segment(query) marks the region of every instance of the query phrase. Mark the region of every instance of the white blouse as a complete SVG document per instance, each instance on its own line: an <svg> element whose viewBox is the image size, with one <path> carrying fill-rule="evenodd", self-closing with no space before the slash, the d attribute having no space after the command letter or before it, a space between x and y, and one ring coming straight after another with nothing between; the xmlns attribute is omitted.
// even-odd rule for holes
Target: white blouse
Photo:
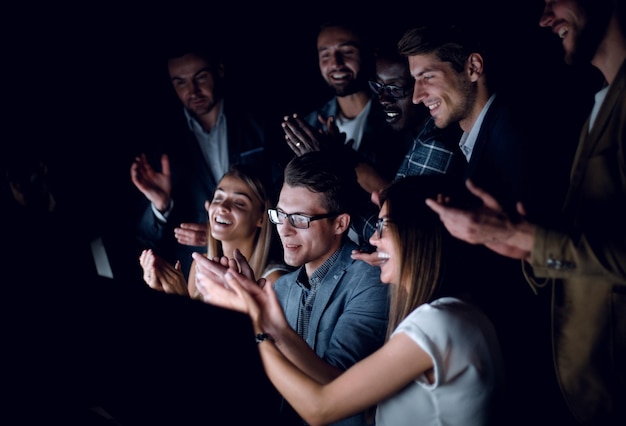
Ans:
<svg viewBox="0 0 626 426"><path fill-rule="evenodd" d="M424 375L419 377L405 389L378 405L376 416L376 426L431 425L484 425L488 423L492 399L504 381L504 368L500 348L494 327L488 318L477 308L456 298L445 297L419 307L399 324L391 337L403 332L432 357L434 368L434 383L430 385Z"/></svg>

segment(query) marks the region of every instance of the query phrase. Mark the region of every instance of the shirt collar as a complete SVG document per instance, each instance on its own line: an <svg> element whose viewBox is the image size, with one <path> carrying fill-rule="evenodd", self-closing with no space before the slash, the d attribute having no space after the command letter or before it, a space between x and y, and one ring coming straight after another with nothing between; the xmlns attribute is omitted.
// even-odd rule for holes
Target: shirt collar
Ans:
<svg viewBox="0 0 626 426"><path fill-rule="evenodd" d="M311 277L308 277L306 273L306 268L302 266L295 282L306 290L318 285L324 278L328 272L339 256L339 250L338 250L332 255L318 268L312 273Z"/></svg>
<svg viewBox="0 0 626 426"><path fill-rule="evenodd" d="M200 124L190 113L187 108L183 108L189 130L194 131L200 131L204 132L204 130ZM220 124L220 123L224 118L224 111L223 113L224 105L224 100L223 98L218 107L219 109L218 118L216 126Z"/></svg>
<svg viewBox="0 0 626 426"><path fill-rule="evenodd" d="M476 121L472 127L469 132L464 132L459 142L460 148L466 158L467 162L469 163L473 150L485 116L496 95L492 94L483 108L480 113Z"/></svg>

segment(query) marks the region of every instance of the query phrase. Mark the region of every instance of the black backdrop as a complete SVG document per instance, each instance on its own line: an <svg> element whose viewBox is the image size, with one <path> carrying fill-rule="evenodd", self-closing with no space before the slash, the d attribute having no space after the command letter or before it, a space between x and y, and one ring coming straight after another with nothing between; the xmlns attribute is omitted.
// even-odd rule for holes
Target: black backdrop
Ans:
<svg viewBox="0 0 626 426"><path fill-rule="evenodd" d="M144 6L106 2L85 2L81 5L19 3L2 6L0 31L3 80L1 98L3 106L1 127L2 149L20 145L44 147L63 183L63 199L76 209L75 232L84 234L110 232L121 240L132 233L126 209L138 195L129 178L129 167L149 128L163 120L178 107L159 57L164 43L171 37L219 35L219 39L227 48L229 78L240 100L280 116L287 113L308 110L326 98L326 92L317 67L315 40L317 27L327 14L353 12L368 22L373 37L397 38L404 29L434 20L458 20L481 29L498 54L501 82L518 97L519 104L559 132L552 147L543 147L539 155L554 158L563 151L563 164L567 164L575 138L599 82L596 74L586 69L574 70L564 65L558 38L537 25L543 1L449 0L436 2L415 0L411 2L384 2L367 6L366 2L252 3L180 2L168 1ZM124 287L128 282L118 283L120 291L96 306L94 317L106 314L95 326L101 332L112 335L120 329L107 330L107 320L123 330L133 315L146 320L161 316L148 300L131 298L121 306L116 306L115 298L125 299ZM25 310L24 315L37 322L50 320L39 315L55 313L46 299L43 311ZM159 328L166 325L173 336L177 325L164 316L163 323L146 324L159 342ZM71 247L61 254L71 278L75 249ZM68 303L83 307L91 292L75 292ZM26 271L16 267L14 288L28 283ZM17 252L18 264L28 271L37 261ZM49 283L43 275L39 284L66 285L64 280ZM555 167L560 182L568 167ZM30 248L40 246L34 237ZM127 259L137 269L135 257ZM13 330L22 339L20 327ZM35 345L34 356L39 353L39 344ZM67 340L80 337L70 333ZM74 287L62 294L72 294Z"/></svg>

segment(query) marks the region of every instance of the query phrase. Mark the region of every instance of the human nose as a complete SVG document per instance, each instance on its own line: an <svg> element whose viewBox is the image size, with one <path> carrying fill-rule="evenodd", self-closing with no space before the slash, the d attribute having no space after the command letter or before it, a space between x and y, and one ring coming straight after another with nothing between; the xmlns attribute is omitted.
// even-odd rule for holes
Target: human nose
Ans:
<svg viewBox="0 0 626 426"><path fill-rule="evenodd" d="M375 230L369 239L369 243L373 246L378 247L378 244L380 240L377 229Z"/></svg>
<svg viewBox="0 0 626 426"><path fill-rule="evenodd" d="M334 66L343 65L345 62L343 58L343 54L341 52L337 51L330 55L331 61L331 65L336 65Z"/></svg>
<svg viewBox="0 0 626 426"><path fill-rule="evenodd" d="M414 87L412 97L412 101L414 104L418 104L422 102L427 96L427 93L425 89L424 84L420 81L416 80L414 84Z"/></svg>
<svg viewBox="0 0 626 426"><path fill-rule="evenodd" d="M554 17L551 4L547 3L546 3L544 7L542 15L540 17L539 22L539 26L542 27L547 27L551 26L554 19Z"/></svg>
<svg viewBox="0 0 626 426"><path fill-rule="evenodd" d="M395 103L396 99L390 95L387 89L383 88L378 95L379 101L382 104L388 104Z"/></svg>
<svg viewBox="0 0 626 426"><path fill-rule="evenodd" d="M288 218L285 218L282 223L276 225L279 236L286 236L293 235L295 232L295 228L290 222Z"/></svg>
<svg viewBox="0 0 626 426"><path fill-rule="evenodd" d="M232 201L228 200L229 199L225 199L221 201L219 205L219 209L222 210L230 211L232 208Z"/></svg>
<svg viewBox="0 0 626 426"><path fill-rule="evenodd" d="M196 81L192 81L189 86L189 89L190 93L195 94L199 93L200 92L200 88L198 83Z"/></svg>

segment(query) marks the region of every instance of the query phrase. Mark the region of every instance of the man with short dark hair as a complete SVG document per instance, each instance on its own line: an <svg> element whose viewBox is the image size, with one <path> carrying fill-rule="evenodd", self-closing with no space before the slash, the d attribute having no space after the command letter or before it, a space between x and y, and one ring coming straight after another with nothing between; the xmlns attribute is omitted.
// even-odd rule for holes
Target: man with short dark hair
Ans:
<svg viewBox="0 0 626 426"><path fill-rule="evenodd" d="M561 39L567 64L591 64L600 71L605 80L604 85L596 95L593 109L581 132L559 227L535 223L525 216L524 206L518 202L519 217L511 218L502 207L501 197L472 182L467 187L484 202L479 209L470 211L455 209L433 199L427 202L454 236L473 244L481 244L497 253L515 259L521 259L528 280L533 286L543 287L547 285L552 289L552 319L553 357L561 391L574 417L582 424L607 425L626 425L626 290L626 88L626 37L624 33L623 4L622 0L547 0L538 25L548 28Z"/></svg>

